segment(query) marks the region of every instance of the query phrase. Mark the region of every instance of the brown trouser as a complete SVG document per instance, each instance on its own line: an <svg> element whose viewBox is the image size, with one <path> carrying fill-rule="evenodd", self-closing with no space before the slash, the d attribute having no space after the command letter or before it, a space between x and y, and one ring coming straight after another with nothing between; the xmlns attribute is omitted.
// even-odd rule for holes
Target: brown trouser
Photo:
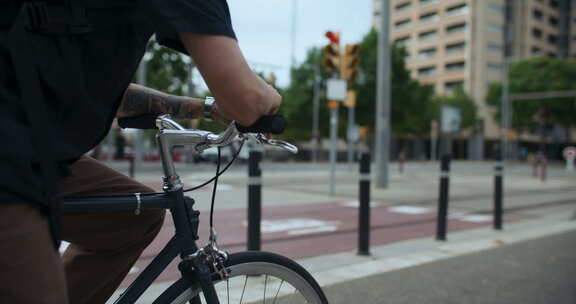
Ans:
<svg viewBox="0 0 576 304"><path fill-rule="evenodd" d="M63 229L62 238L71 243L61 258L53 247L46 218L33 205L0 203L0 303L32 303L36 304L89 303L104 303L116 289L147 245L154 239L163 224L164 210L144 210L139 216L131 212L105 212L64 215L63 220ZM149 188L111 169L88 157L84 157L72 166L72 175L64 179L61 184L62 192L67 195L83 195L146 192L153 192Z"/></svg>

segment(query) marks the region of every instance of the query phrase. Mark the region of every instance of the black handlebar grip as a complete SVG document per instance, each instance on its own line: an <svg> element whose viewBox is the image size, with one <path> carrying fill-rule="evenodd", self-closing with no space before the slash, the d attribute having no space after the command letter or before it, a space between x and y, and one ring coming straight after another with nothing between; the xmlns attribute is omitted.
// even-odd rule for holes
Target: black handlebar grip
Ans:
<svg viewBox="0 0 576 304"><path fill-rule="evenodd" d="M261 133L282 134L286 127L286 121L282 115L277 114L273 115L263 116L256 121L253 125L246 127L240 125L236 122L237 130L242 133Z"/></svg>
<svg viewBox="0 0 576 304"><path fill-rule="evenodd" d="M157 129L156 123L156 119L160 114L146 114L139 116L118 118L118 123L121 128L147 129Z"/></svg>

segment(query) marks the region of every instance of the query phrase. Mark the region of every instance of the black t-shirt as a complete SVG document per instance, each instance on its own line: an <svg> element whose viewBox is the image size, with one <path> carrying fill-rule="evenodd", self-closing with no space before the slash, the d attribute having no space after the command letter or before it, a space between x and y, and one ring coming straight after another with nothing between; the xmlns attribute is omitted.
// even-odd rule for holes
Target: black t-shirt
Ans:
<svg viewBox="0 0 576 304"><path fill-rule="evenodd" d="M33 53L45 100L41 101L47 105L49 112L45 113L54 133L50 137L60 168L64 168L99 143L107 134L124 92L131 80L144 53L147 42L155 32L159 43L182 52L186 52L177 35L183 32L202 34L224 35L235 38L226 0L86 0L86 6L90 9L108 9L112 6L132 9L138 17L109 29L71 36L31 35ZM7 203L24 201L42 203L42 180L39 175L39 163L43 153L34 150L29 127L21 102L18 83L8 47L8 27L0 28L0 142L0 203Z"/></svg>

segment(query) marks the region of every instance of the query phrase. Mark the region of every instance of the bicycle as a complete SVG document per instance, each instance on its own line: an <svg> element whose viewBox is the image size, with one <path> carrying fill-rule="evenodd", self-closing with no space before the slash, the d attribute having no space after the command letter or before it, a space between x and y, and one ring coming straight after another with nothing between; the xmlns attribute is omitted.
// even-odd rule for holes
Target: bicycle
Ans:
<svg viewBox="0 0 576 304"><path fill-rule="evenodd" d="M167 209L171 211L175 229L174 235L160 252L114 303L119 304L135 303L171 261L180 256L179 269L181 277L160 295L153 303L157 304L172 303L201 303L200 293L208 304L228 303L232 300L242 303L250 303L259 300L265 303L267 299L272 303L279 303L283 302L324 304L328 302L321 288L311 275L302 267L288 258L269 252L251 251L229 254L218 248L216 232L212 222L215 196L218 178L234 161L235 156L221 172L219 161L214 178L194 188L185 190L181 181L175 170L171 152L175 146L191 145L199 152L212 147L221 147L238 140L242 142L253 137L258 143L278 146L297 153L297 148L286 142L269 139L261 133L281 133L284 128L283 118L277 115L264 117L251 127L244 128L231 123L226 130L219 134L201 130L187 130L166 115L146 115L141 117L119 119L119 124L123 127L146 129L159 128L157 138L164 173L162 193L153 193L106 196L68 197L63 200L63 211L67 213L82 212L117 211L133 211L138 215L143 209L154 208ZM193 209L194 199L184 196L184 192L202 187L213 181L214 184L210 214L210 234L208 244L201 248L197 247L199 218L200 212ZM285 288L288 284L293 288ZM231 291L239 293L232 295Z"/></svg>

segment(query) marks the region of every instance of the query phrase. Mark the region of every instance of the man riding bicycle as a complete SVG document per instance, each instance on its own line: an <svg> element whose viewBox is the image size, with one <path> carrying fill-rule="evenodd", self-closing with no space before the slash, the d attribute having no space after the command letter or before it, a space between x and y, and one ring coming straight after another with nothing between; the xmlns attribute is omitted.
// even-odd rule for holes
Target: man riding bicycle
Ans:
<svg viewBox="0 0 576 304"><path fill-rule="evenodd" d="M249 69L238 46L225 0L54 0L36 1L0 0L0 131L3 141L0 159L0 303L104 303L122 281L135 261L160 230L164 216L164 211L149 211L136 215L132 212L113 212L61 215L59 211L59 197L67 195L82 195L151 192L149 188L83 155L99 143L108 132L115 116L135 116L148 113L166 113L182 119L194 119L209 116L223 123L233 120L244 126L251 125L261 116L275 112L282 102L279 94ZM215 105L196 99L168 95L130 83L149 39L154 34L160 43L191 56L217 101ZM60 239L68 240L71 244L61 258L56 248Z"/></svg>

